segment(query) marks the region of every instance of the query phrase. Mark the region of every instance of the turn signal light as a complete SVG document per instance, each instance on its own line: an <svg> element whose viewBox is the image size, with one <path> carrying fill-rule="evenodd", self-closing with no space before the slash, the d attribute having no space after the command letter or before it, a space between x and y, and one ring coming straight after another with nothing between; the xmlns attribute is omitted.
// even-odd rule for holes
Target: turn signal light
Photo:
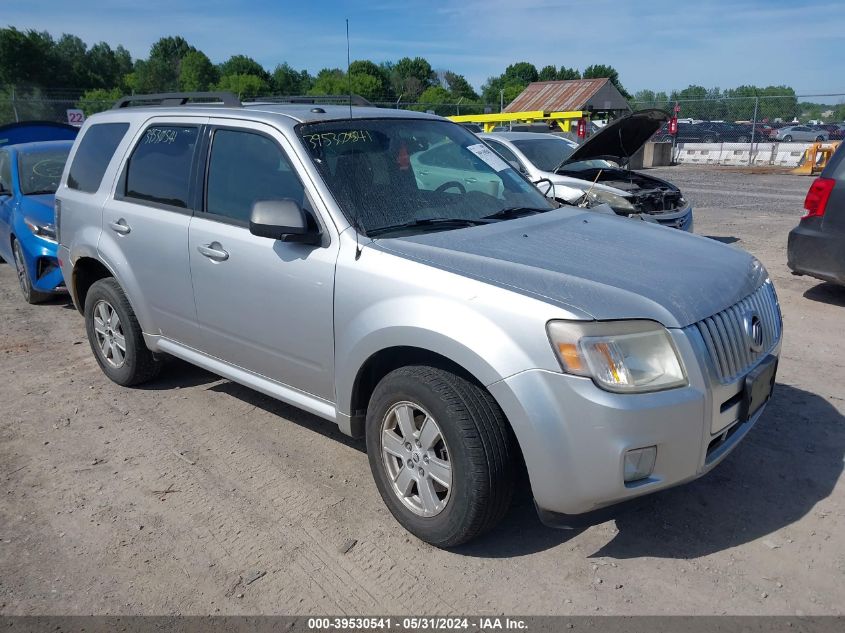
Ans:
<svg viewBox="0 0 845 633"><path fill-rule="evenodd" d="M827 202L836 183L835 179L819 177L812 184L807 194L804 205L804 214L801 219L813 217L822 217L825 213Z"/></svg>

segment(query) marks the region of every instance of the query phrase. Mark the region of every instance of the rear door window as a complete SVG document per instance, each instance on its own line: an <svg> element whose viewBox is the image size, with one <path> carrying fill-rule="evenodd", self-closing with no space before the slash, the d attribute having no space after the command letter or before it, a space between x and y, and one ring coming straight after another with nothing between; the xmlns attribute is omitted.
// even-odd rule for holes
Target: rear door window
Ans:
<svg viewBox="0 0 845 633"><path fill-rule="evenodd" d="M195 126L169 125L152 125L144 131L129 160L126 173L125 197L179 208L188 208L192 163L199 136L199 128Z"/></svg>
<svg viewBox="0 0 845 633"><path fill-rule="evenodd" d="M116 149L129 127L129 123L103 123L93 125L86 131L80 142L70 168L67 183L69 188L88 193L95 193L99 188L106 169Z"/></svg>
<svg viewBox="0 0 845 633"><path fill-rule="evenodd" d="M282 149L271 139L260 134L243 130L217 129L213 137L208 170L206 212L244 224L248 222L254 202L261 200L274 200L289 199L304 207L304 187Z"/></svg>

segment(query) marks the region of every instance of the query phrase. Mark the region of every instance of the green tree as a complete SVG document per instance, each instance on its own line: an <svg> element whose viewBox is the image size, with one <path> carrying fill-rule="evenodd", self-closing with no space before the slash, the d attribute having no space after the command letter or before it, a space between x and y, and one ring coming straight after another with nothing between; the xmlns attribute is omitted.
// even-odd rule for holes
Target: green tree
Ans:
<svg viewBox="0 0 845 633"><path fill-rule="evenodd" d="M144 93L179 91L179 79L182 59L189 53L196 50L183 38L179 36L163 37L152 45L148 59L136 62L132 77L127 78L127 82L134 91Z"/></svg>
<svg viewBox="0 0 845 633"><path fill-rule="evenodd" d="M272 77L272 86L274 93L284 95L304 95L311 87L313 80L309 73L305 70L297 71L286 62L275 67Z"/></svg>
<svg viewBox="0 0 845 633"><path fill-rule="evenodd" d="M110 109L115 102L122 96L122 90L118 88L106 89L99 88L90 90L84 92L80 100L76 103L76 107L82 110L87 117L95 113Z"/></svg>
<svg viewBox="0 0 845 633"><path fill-rule="evenodd" d="M458 74L451 71L445 71L444 76L445 83L451 98L456 101L462 98L467 101L479 101L480 98L478 94L472 87L463 75Z"/></svg>
<svg viewBox="0 0 845 633"><path fill-rule="evenodd" d="M431 86L421 93L418 99L419 105L411 107L415 110L422 111L434 110L435 114L443 116L456 114L453 98L450 92L446 89L440 86ZM442 104L451 104L446 107Z"/></svg>
<svg viewBox="0 0 845 633"><path fill-rule="evenodd" d="M539 74L535 66L528 62L518 62L509 66L505 69L504 76L508 83L520 83L526 85L533 82L538 81Z"/></svg>
<svg viewBox="0 0 845 633"><path fill-rule="evenodd" d="M350 90L346 81L345 74L342 70L336 68L332 69L324 68L318 72L311 88L308 92L309 95L340 95L345 94Z"/></svg>
<svg viewBox="0 0 845 633"><path fill-rule="evenodd" d="M377 87L368 99L379 100L389 100L392 96L389 73L382 67L368 60L356 60L351 63L348 71L351 76L364 75L375 78L378 83ZM362 80L368 84L372 83L367 80Z"/></svg>
<svg viewBox="0 0 845 633"><path fill-rule="evenodd" d="M95 80L92 76L90 60L88 56L87 46L79 37L68 34L63 34L53 48L51 57L53 57L56 71L50 86L65 88L88 87L94 85Z"/></svg>
<svg viewBox="0 0 845 633"><path fill-rule="evenodd" d="M246 74L232 74L222 76L215 88L220 91L226 91L234 93L241 99L247 100L269 93L269 85L263 78L256 75Z"/></svg>
<svg viewBox="0 0 845 633"><path fill-rule="evenodd" d="M428 87L436 84L436 75L428 61L420 57L410 58L405 56L390 67L390 81L393 92L398 95L404 95L405 100L415 99Z"/></svg>
<svg viewBox="0 0 845 633"><path fill-rule="evenodd" d="M582 74L582 78L586 79L605 78L609 79L619 91L626 99L631 99L631 95L626 91L620 82L618 72L612 66L601 64L597 64L586 67Z"/></svg>
<svg viewBox="0 0 845 633"><path fill-rule="evenodd" d="M188 92L206 91L219 81L217 70L208 57L200 51L194 50L187 53L181 61L179 79L180 90Z"/></svg>
<svg viewBox="0 0 845 633"><path fill-rule="evenodd" d="M0 84L21 86L22 85L47 85L54 77L55 72L54 39L46 32L39 32L32 30L24 32L12 27L0 29Z"/></svg>
<svg viewBox="0 0 845 633"><path fill-rule="evenodd" d="M126 49L121 46L114 50L105 42L99 42L90 47L87 52L85 60L89 82L88 87L103 88L109 88L122 85L123 76L132 71L133 66L131 57Z"/></svg>
<svg viewBox="0 0 845 633"><path fill-rule="evenodd" d="M221 76L232 75L251 75L259 77L266 82L270 82L270 75L256 60L244 55L234 55L218 66L218 70Z"/></svg>

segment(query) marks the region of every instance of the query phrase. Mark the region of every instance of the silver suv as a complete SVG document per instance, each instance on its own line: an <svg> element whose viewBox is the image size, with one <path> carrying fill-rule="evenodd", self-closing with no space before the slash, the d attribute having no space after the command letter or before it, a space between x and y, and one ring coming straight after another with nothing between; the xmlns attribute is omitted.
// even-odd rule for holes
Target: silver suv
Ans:
<svg viewBox="0 0 845 633"><path fill-rule="evenodd" d="M439 547L455 546L491 528L507 511L519 471L526 469L540 517L549 525L563 527L601 521L615 504L697 478L722 460L758 420L774 384L782 327L777 297L763 265L745 252L704 238L578 208L559 207L464 127L427 114L364 107L246 104L223 94L221 104L203 104L172 94L143 107L128 99L86 121L72 150L56 199L60 265L76 306L83 313L93 355L109 379L128 387L154 378L169 354L335 422L345 434L365 437L373 477L386 505L406 530Z"/></svg>

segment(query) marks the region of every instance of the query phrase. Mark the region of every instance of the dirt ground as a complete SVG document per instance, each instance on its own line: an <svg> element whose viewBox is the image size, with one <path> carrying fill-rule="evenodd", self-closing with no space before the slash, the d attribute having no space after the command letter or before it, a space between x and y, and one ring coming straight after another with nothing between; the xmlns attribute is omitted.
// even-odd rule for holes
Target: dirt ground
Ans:
<svg viewBox="0 0 845 633"><path fill-rule="evenodd" d="M188 365L174 361L157 382L139 389L124 389L106 380L91 355L80 316L63 299L32 307L21 302L11 266L0 266L0 611L5 614L590 614L841 614L845 608L845 489L842 476L845 447L845 338L845 289L788 274L785 251L787 231L796 224L810 178L784 175L748 175L718 168L678 167L651 171L679 184L696 206L696 232L750 250L769 268L780 296L785 320L785 340L775 396L757 427L721 466L701 480L651 498L622 518L580 531L553 531L540 526L529 499L519 500L498 530L456 551L439 551L406 534L387 512L372 482L362 442L347 439L326 422Z"/></svg>

